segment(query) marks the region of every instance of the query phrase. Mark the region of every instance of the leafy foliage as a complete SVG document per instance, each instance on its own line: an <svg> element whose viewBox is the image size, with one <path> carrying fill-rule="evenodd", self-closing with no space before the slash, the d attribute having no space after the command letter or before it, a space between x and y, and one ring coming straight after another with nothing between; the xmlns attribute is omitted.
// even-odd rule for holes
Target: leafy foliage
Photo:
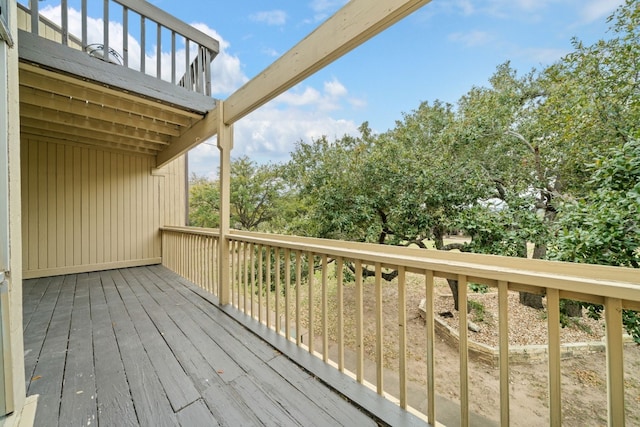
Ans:
<svg viewBox="0 0 640 427"><path fill-rule="evenodd" d="M592 171L591 179L586 183L590 191L585 197L575 200L567 201L562 208L557 228L557 236L550 252L550 258L559 260L598 264L604 264L640 268L640 141L633 140L618 148L610 149L607 157L598 160L588 168ZM640 345L640 317L637 312L625 310L623 318L626 329ZM598 315L602 310L602 306L583 304L592 316Z"/></svg>
<svg viewBox="0 0 640 427"><path fill-rule="evenodd" d="M272 229L277 227L279 212L287 202L287 194L284 182L281 177L281 168L277 165L258 165L245 157L232 160L231 167L230 200L231 204L231 223L233 227L247 230ZM189 224L201 227L219 227L219 205L220 201L219 182L206 179L202 177L192 176L189 185Z"/></svg>
<svg viewBox="0 0 640 427"><path fill-rule="evenodd" d="M199 227L214 228L219 226L219 204L220 202L218 183L210 181L203 177L192 175L189 184L189 225Z"/></svg>

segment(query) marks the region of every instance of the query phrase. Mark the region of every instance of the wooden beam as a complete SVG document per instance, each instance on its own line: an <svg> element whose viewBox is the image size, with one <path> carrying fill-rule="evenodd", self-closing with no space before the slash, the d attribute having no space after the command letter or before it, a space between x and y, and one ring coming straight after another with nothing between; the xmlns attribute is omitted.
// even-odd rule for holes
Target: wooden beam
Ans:
<svg viewBox="0 0 640 427"><path fill-rule="evenodd" d="M219 122L217 108L205 116L204 118L193 125L179 136L171 138L171 144L159 153L156 160L157 166L155 167L160 168L212 136L217 134Z"/></svg>
<svg viewBox="0 0 640 427"><path fill-rule="evenodd" d="M426 4L431 0L387 0L383 1L361 0L351 0L333 16L257 76L247 83L227 99L224 117L224 124L232 124L279 95L314 73Z"/></svg>
<svg viewBox="0 0 640 427"><path fill-rule="evenodd" d="M50 124L65 128L69 131L72 129L84 129L91 132L95 135L101 133L112 135L118 135L129 140L165 145L169 143L167 135L147 131L143 128L137 129L133 127L128 127L117 123L104 121L93 118L72 114L64 113L59 111L22 104L21 107L21 118L26 119L33 119L43 124Z"/></svg>
<svg viewBox="0 0 640 427"><path fill-rule="evenodd" d="M21 126L21 137L28 139L30 138L38 141L71 146L76 147L81 147L103 151L145 157L155 157L156 151L140 147L111 143L105 143L104 141L84 139L70 138L65 135L59 135L52 132L42 132L42 130Z"/></svg>
<svg viewBox="0 0 640 427"><path fill-rule="evenodd" d="M140 149L145 150L150 154L156 154L163 146L149 142L138 141L115 135L109 135L108 133L92 132L88 130L75 128L48 122L42 122L29 118L21 118L21 130L29 129L29 133L45 136L49 136L72 141L84 142L96 145L106 145L110 144L119 147L128 147L135 150Z"/></svg>
<svg viewBox="0 0 640 427"><path fill-rule="evenodd" d="M178 131L178 125L167 123L156 119L129 113L89 102L78 98L68 97L46 92L38 89L20 86L20 101L21 105L26 105L35 106L81 116L94 118L103 121L116 123L136 129L144 129L156 133L168 135ZM167 135L166 141L167 145L169 137Z"/></svg>
<svg viewBox="0 0 640 427"><path fill-rule="evenodd" d="M200 120L204 115L162 104L154 100L147 99L128 93L109 88L104 86L74 77L58 73L25 63L20 63L20 86L34 88L64 96L85 100L100 105L126 112L153 118L169 123L185 126L191 125L194 119Z"/></svg>

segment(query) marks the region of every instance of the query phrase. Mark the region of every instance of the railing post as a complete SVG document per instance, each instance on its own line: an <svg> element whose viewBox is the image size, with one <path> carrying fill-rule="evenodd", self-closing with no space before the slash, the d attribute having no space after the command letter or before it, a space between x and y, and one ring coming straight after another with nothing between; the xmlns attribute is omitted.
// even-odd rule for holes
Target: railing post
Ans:
<svg viewBox="0 0 640 427"><path fill-rule="evenodd" d="M615 298L605 298L606 339L607 341L606 351L607 371L607 389L608 411L608 426L625 426L625 421L624 364L623 361L624 345L623 341L622 304L621 299Z"/></svg>
<svg viewBox="0 0 640 427"><path fill-rule="evenodd" d="M219 279L218 284L219 288L218 292L220 305L230 304L229 249L230 209L230 153L233 147L233 126L224 124L224 102L220 100L217 103L216 111L218 116L218 126L217 143L220 155L220 232L218 250L218 275Z"/></svg>

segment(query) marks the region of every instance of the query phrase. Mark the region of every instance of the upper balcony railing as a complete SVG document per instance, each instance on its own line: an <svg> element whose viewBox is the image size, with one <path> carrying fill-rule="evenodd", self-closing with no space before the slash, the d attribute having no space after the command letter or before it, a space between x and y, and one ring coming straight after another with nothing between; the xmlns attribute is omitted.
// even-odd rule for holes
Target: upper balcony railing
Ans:
<svg viewBox="0 0 640 427"><path fill-rule="evenodd" d="M350 332L356 359L353 377L386 397L396 396L401 407L409 409L407 385L412 372L408 372L408 317L407 288L409 280L422 282L427 303L425 332L427 339L425 354L419 356L426 366L426 417L433 426L437 418L434 351L435 344L434 285L436 277L458 280L459 314L459 357L460 425L470 425L470 344L467 328L467 283L478 283L497 289L498 302L500 425L509 425L510 377L508 291L523 291L546 296L549 425L562 425L562 400L560 300L564 298L604 305L607 394L609 425L624 425L626 381L623 362L624 344L622 318L623 309L640 310L640 276L635 269L503 257L465 253L453 253L329 240L235 231L229 234L229 283L218 283L219 269L224 267L219 256L220 240L218 230L184 227L164 227L163 232L163 264L212 293L228 292L232 306L346 373L346 301L344 267L349 266L355 282L349 315L356 328ZM384 380L385 348L390 345L397 346L399 387L390 392ZM374 339L376 375L372 385L365 378L365 345L371 346ZM392 306L399 336L394 344L386 342L383 317L388 315ZM388 285L397 287L397 299L383 290L382 276L391 270L397 271L397 277ZM364 320L366 311L375 313L374 337ZM376 306L364 306L363 294L369 288ZM363 265L374 278L374 285L364 286ZM330 309L328 298L335 299Z"/></svg>
<svg viewBox="0 0 640 427"><path fill-rule="evenodd" d="M205 95L211 96L211 63L219 51L218 41L202 32L145 1L125 0L103 0L101 5L96 0L89 5L87 0L81 0L80 11L70 7L68 0L61 0L59 7L60 22L57 23L40 15L38 0L29 0L29 7L19 5L22 13L20 26L37 35L55 40L66 46L81 50L106 61L122 65L156 77ZM80 28L80 35L70 33L72 28ZM89 16L89 6L94 7L90 10L93 16ZM147 49L150 44L152 48L151 54ZM148 68L149 61L154 65Z"/></svg>

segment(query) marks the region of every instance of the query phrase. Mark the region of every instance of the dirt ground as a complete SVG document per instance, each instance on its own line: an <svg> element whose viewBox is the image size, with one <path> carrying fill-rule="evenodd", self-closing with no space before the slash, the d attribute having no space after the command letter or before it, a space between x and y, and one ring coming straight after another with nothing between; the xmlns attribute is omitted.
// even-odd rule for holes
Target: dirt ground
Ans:
<svg viewBox="0 0 640 427"><path fill-rule="evenodd" d="M562 376L563 426L601 426L607 424L606 359L604 353L593 353L561 361ZM511 426L539 426L549 425L547 395L547 362L510 366L510 404ZM426 413L426 343L425 324L418 311L419 302L424 296L424 286L421 280L408 278L407 291L407 329L409 386L409 404ZM497 423L499 419L499 368L471 359L469 363L470 383L470 410ZM459 375L460 365L457 349L438 338L436 345L436 391L438 395L455 402L459 402ZM387 283L383 288L384 314L384 355L386 375L392 377L398 369L397 287ZM640 425L640 347L634 344L626 345L624 354L627 425ZM375 360L375 298L373 280L369 278L364 285L364 335L365 357L371 361ZM355 291L353 283L344 285L344 306L345 316L344 333L346 346L353 351L355 347ZM328 292L328 312L335 314L337 310L336 290L334 285ZM335 315L328 320L330 339L337 340ZM321 334L320 321L315 320L315 329L317 337ZM320 297L316 296L314 305L319 305ZM543 316L539 316L540 322L547 324ZM393 385L394 381L385 380L387 384ZM392 388L389 393L395 394Z"/></svg>

